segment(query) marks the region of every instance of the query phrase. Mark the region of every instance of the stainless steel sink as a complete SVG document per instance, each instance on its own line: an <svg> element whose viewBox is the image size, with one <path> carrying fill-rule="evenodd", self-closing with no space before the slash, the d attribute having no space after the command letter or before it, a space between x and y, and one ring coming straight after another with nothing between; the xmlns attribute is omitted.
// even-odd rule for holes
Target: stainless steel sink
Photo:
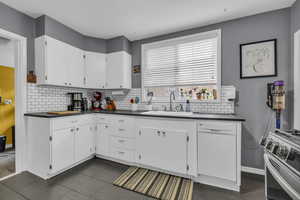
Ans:
<svg viewBox="0 0 300 200"><path fill-rule="evenodd" d="M181 112L165 111L146 111L148 112L144 112L141 114L150 115L154 115L169 116L189 116L193 115L193 112Z"/></svg>

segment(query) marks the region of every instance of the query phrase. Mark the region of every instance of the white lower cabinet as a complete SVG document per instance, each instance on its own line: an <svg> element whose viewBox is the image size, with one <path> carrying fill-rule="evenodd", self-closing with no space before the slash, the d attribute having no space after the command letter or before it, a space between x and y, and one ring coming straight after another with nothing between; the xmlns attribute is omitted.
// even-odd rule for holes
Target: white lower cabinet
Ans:
<svg viewBox="0 0 300 200"><path fill-rule="evenodd" d="M94 137L94 125L92 124L84 124L77 127L76 126L75 133L74 131L75 135L74 139L75 141L74 147L75 151L75 161L78 162L94 154L95 150Z"/></svg>
<svg viewBox="0 0 300 200"><path fill-rule="evenodd" d="M187 138L187 132L183 131L179 131L168 129L159 129L155 128L141 127L139 135L137 138L137 147L138 151L139 163L169 171L177 173L186 173L187 169L187 147L188 143Z"/></svg>
<svg viewBox="0 0 300 200"><path fill-rule="evenodd" d="M28 149L28 170L32 173L45 179L47 179L72 167L90 158L95 152L95 146L94 133L91 115L83 115L81 116L77 116L53 118L38 118L32 117L27 119Z"/></svg>
<svg viewBox="0 0 300 200"><path fill-rule="evenodd" d="M108 150L109 138L109 134L113 129L113 128L110 124L101 122L99 122L97 123L96 138L96 154L104 156L109 156Z"/></svg>
<svg viewBox="0 0 300 200"><path fill-rule="evenodd" d="M190 174L189 169L193 164L188 159L190 149L195 148L195 146L189 141L190 137L195 129L195 123L191 121L191 122L184 121L179 124L177 120L155 119L146 119L137 121L139 131L138 135L136 139L137 149L136 148L138 159L137 157L137 162L140 164L167 171L175 173L184 174ZM192 159L192 154L190 154L190 155Z"/></svg>
<svg viewBox="0 0 300 200"><path fill-rule="evenodd" d="M74 128L69 128L65 129L59 130L53 132L52 137L50 142L51 154L51 163L50 167L51 173L54 173L59 171L67 167L72 165L74 162L74 133Z"/></svg>
<svg viewBox="0 0 300 200"><path fill-rule="evenodd" d="M241 122L221 121L206 120L204 121L189 119L175 119L160 117L153 117L131 116L111 114L92 114L49 119L47 118L27 117L28 151L28 170L32 173L45 179L52 177L90 158L95 155L102 158L130 165L142 167L186 177L187 176L200 183L207 184L232 190L239 191L241 180Z"/></svg>

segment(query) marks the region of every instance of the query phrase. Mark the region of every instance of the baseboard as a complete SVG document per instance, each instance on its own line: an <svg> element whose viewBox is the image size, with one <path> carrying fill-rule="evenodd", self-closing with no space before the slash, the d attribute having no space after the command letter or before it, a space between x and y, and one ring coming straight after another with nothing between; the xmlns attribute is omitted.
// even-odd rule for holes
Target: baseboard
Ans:
<svg viewBox="0 0 300 200"><path fill-rule="evenodd" d="M14 146L11 144L6 144L5 147L7 149L12 148Z"/></svg>
<svg viewBox="0 0 300 200"><path fill-rule="evenodd" d="M256 168L242 166L242 172L251 173L252 174L263 175L264 177L265 173L265 170Z"/></svg>

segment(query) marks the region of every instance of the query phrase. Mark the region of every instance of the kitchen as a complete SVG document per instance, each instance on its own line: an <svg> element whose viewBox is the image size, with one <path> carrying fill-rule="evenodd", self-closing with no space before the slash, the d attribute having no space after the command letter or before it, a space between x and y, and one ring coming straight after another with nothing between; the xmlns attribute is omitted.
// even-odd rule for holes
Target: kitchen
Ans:
<svg viewBox="0 0 300 200"><path fill-rule="evenodd" d="M62 185L79 195L96 199L117 199L118 194L123 194L129 198L146 199L151 197L161 199L182 198L181 191L188 191L185 199L214 198L225 199L232 195L236 198L265 199L265 184L263 180L265 175L264 148L260 146L260 139L270 131L274 131L276 119L280 121L281 129L286 130L293 127L293 98L292 94L294 86L292 69L294 36L298 29L297 18L299 3L294 1L286 2L271 8L272 3L266 1L265 7L257 3L257 11L251 11L244 5L240 8L230 8L221 4L219 12L225 19L208 23L203 20L187 28L187 21L172 27L157 32L159 25L150 20L149 25L153 32L138 28L134 31L120 28L119 32L115 32L114 26L110 23L111 32L102 32L102 38L91 33L93 29L100 35L101 27L82 28L71 23L72 19L39 10L39 5L30 1L37 14L26 15L16 10L27 13L30 7L2 1L17 10L1 4L1 18L10 15L18 16L10 22L4 21L2 27L28 38L27 61L28 82L22 85L26 87L25 109L24 114L24 124L16 122L16 176L3 180L0 185L12 192L21 192L14 187L13 179L18 180L18 176L26 176L33 181L20 195L32 200L35 192L42 195L36 188L39 182L46 193L51 190L48 184L62 178L61 183L54 186L63 190ZM240 52L264 44L272 53L273 63L265 74L251 74L240 61L246 56ZM266 105L267 97L267 84L278 80L284 80L286 103L277 115ZM82 192L80 187L72 187L71 180L80 182L80 177L94 183L93 176L83 176L81 170L92 168L96 180L105 179L107 190L89 190ZM12 24L18 24L20 19L27 24L26 31ZM123 169L108 177L101 177L102 171L110 174L118 168ZM142 188L141 182L150 181L149 188ZM127 173L128 181L121 180L122 172ZM193 10L192 6L194 2L181 3ZM89 17L89 9L83 11L82 16ZM161 183L160 192L156 192L155 187ZM256 191L248 191L251 186L257 186ZM242 9L246 14L233 14ZM119 191L109 196L109 190ZM164 6L174 5L164 1ZM74 177L64 177L73 172ZM21 135L21 124L24 128ZM49 3L50 8L56 7Z"/></svg>

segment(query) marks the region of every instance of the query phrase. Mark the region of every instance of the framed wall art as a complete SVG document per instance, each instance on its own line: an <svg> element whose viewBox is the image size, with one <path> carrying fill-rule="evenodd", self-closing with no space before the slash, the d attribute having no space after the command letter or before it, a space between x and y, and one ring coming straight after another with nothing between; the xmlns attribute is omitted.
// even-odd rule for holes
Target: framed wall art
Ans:
<svg viewBox="0 0 300 200"><path fill-rule="evenodd" d="M272 40L267 40L249 43L240 45L240 78L243 79L249 78L268 77L277 76L277 39L270 39Z"/></svg>

